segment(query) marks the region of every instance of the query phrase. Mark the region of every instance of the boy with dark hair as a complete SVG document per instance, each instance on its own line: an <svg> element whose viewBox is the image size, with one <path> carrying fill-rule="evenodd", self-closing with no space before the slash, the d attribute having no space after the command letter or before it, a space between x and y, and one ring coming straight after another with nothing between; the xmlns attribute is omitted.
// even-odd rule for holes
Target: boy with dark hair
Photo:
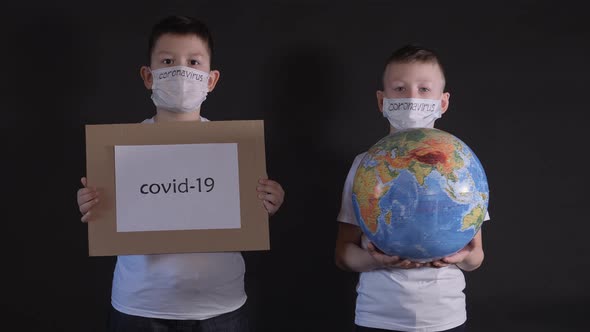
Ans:
<svg viewBox="0 0 590 332"><path fill-rule="evenodd" d="M205 331L248 332L248 321L243 307L247 298L244 287L245 264L241 252L219 252L215 253L198 253L118 256L113 279L111 302L113 307L110 322L110 331ZM146 88L152 91L151 97L156 107L156 114L142 123L177 121L210 121L200 115L201 106L208 93L213 90L220 77L220 71L211 69L211 60L213 53L213 40L207 26L199 20L184 16L172 16L163 19L153 27L148 46L150 65L141 67L140 74ZM269 214L273 215L280 207L284 198L284 191L279 183L268 179L261 179L257 187L258 195ZM99 201L99 192L94 188L87 188L86 178L82 178L83 188L78 190L77 199L84 223L92 220L92 209Z"/></svg>

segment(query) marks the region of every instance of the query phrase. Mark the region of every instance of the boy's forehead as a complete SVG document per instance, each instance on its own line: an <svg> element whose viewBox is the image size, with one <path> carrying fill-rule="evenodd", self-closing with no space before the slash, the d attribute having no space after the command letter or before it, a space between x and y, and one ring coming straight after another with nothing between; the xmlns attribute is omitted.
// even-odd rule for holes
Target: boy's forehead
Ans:
<svg viewBox="0 0 590 332"><path fill-rule="evenodd" d="M387 65L384 75L385 80L394 80L398 79L401 80L408 79L435 80L445 81L440 66L435 62L426 62L414 61L412 62L393 62Z"/></svg>
<svg viewBox="0 0 590 332"><path fill-rule="evenodd" d="M199 54L205 56L209 56L208 46L204 40L195 34L177 34L167 33L160 36L156 41L153 50L154 54L163 53L172 53L195 54Z"/></svg>

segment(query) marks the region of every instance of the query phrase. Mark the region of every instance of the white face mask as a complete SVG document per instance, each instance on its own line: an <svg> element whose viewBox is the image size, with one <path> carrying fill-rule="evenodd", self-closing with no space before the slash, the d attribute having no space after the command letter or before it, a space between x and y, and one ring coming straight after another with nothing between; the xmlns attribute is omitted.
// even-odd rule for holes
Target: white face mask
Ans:
<svg viewBox="0 0 590 332"><path fill-rule="evenodd" d="M441 117L442 114L441 101L437 99L402 98L395 98L393 99L383 98L383 114L389 121L392 127L398 130L413 128L433 128L435 120Z"/></svg>
<svg viewBox="0 0 590 332"><path fill-rule="evenodd" d="M152 71L153 78L152 93L151 97L156 107L164 110L176 112L189 112L196 111L201 105L206 98L208 91L208 82L209 74L205 72L188 67L182 66L177 66L158 69Z"/></svg>

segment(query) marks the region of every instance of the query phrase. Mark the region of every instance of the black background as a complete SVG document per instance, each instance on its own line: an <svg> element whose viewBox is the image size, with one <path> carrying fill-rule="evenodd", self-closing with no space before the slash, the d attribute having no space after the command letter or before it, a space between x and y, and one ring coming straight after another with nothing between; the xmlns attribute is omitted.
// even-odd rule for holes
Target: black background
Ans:
<svg viewBox="0 0 590 332"><path fill-rule="evenodd" d="M221 80L203 106L202 115L212 120L264 119L268 174L284 186L287 199L278 214L271 219L271 252L245 252L248 306L255 331L352 331L356 275L336 269L333 256L342 185L353 158L387 133L388 124L378 111L375 96L385 58L396 48L410 41L438 49L446 68L451 107L436 126L457 135L473 149L485 168L490 186L490 221L484 225L485 262L480 269L466 274L469 324L472 331L583 331L590 313L588 214L587 134L590 49L587 12L572 1L449 2L360 1L346 5L338 1L212 1L70 2L22 1L2 5L0 27L2 31L1 120L2 157L3 285L2 297L4 321L22 325L21 331L102 331L108 315L114 257L87 257L87 226L81 223L75 197L85 171L84 124L135 123L154 115L154 107L140 79L139 68L146 63L147 35L153 23L170 14L189 14L207 22L217 43L213 67L221 71Z"/></svg>

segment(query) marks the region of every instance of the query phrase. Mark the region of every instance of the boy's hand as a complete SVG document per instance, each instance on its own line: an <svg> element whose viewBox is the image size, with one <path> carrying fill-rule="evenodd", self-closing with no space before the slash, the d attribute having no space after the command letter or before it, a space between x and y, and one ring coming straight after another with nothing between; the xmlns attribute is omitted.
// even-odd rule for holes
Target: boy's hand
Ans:
<svg viewBox="0 0 590 332"><path fill-rule="evenodd" d="M81 177L81 182L84 188L80 188L77 192L77 202L79 206L79 209L82 214L81 222L88 222L91 215L91 208L96 205L99 201L98 195L99 197L98 191L94 188L87 188L87 180L85 177Z"/></svg>
<svg viewBox="0 0 590 332"><path fill-rule="evenodd" d="M406 259L403 259L398 256L390 256L383 253L370 242L367 246L368 251L373 258L384 268L398 268L409 269L421 267L426 264L411 261Z"/></svg>
<svg viewBox="0 0 590 332"><path fill-rule="evenodd" d="M467 256L471 253L474 247L474 242L472 239L465 247L454 254L445 257L439 260L434 261L430 262L429 266L436 268L446 267L452 264L457 264L463 262Z"/></svg>
<svg viewBox="0 0 590 332"><path fill-rule="evenodd" d="M260 179L257 188L258 194L258 198L262 200L265 208L269 214L271 216L275 214L282 204L284 199L284 190L278 182L268 179Z"/></svg>

